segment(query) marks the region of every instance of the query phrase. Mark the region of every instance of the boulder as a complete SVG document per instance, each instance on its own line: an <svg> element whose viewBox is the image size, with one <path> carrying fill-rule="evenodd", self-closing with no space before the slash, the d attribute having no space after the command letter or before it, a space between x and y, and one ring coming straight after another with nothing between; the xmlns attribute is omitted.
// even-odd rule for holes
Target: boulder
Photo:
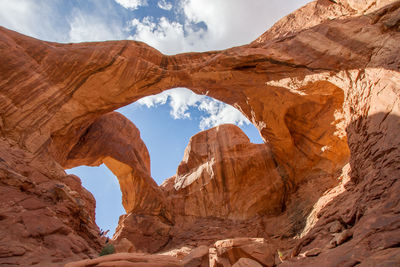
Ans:
<svg viewBox="0 0 400 267"><path fill-rule="evenodd" d="M152 255L140 253L118 253L99 257L95 259L91 259L73 262L66 264L65 267L85 267L90 266L115 267L119 266L134 267L144 266L149 267L157 267L161 266L170 267L182 267L182 263L178 260L172 257L163 255Z"/></svg>
<svg viewBox="0 0 400 267"><path fill-rule="evenodd" d="M256 261L253 260L248 258L240 258L236 263L231 266L234 267L262 267L262 265Z"/></svg>
<svg viewBox="0 0 400 267"><path fill-rule="evenodd" d="M275 266L275 252L276 250L274 246L268 243L265 239L261 238L237 238L235 239L229 239L217 241L214 245L216 249L218 258L224 259L228 260L230 264L234 264L241 258L248 258L257 262L264 266Z"/></svg>
<svg viewBox="0 0 400 267"><path fill-rule="evenodd" d="M209 265L209 248L206 246L200 246L191 251L189 254L184 257L182 261L184 266L187 267L208 267Z"/></svg>

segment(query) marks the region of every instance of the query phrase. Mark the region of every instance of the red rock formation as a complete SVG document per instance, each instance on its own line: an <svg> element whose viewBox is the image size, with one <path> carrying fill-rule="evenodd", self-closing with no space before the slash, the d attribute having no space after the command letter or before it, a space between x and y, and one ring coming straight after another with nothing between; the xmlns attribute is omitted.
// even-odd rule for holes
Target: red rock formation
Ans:
<svg viewBox="0 0 400 267"><path fill-rule="evenodd" d="M65 267L71 267L104 266L144 266L155 267L159 266L174 267L179 267L183 266L181 262L174 258L169 256L153 255L149 255L137 253L116 253L118 254L109 255L101 257L96 259L88 260L84 260L67 264Z"/></svg>
<svg viewBox="0 0 400 267"><path fill-rule="evenodd" d="M258 215L277 214L282 211L285 199L285 182L278 172L276 163L267 145L263 144L252 144L244 133L237 126L225 124L200 133L191 138L185 152L183 160L178 167L173 189L167 191L176 215L200 217L215 217L241 220L250 218ZM251 195L251 200L247 197Z"/></svg>
<svg viewBox="0 0 400 267"><path fill-rule="evenodd" d="M340 161L346 161L348 154L342 152L346 145L342 138L322 138L335 132L340 113L334 114L342 106L343 96L340 89L327 79L318 79L299 86L299 90L291 90L284 78L291 77L301 80L301 77L357 67L352 65L365 66L372 51L381 46L380 38L373 41L370 37L376 35L379 25L370 27L351 44L343 45L337 42L324 42L325 50L333 53L322 53L311 47L320 45L310 43L308 39L318 40L321 32L340 31L343 36L353 35L351 31L362 28L367 22L365 18L354 18L346 28L335 27L335 23L326 23L287 39L283 42L270 40L249 46L230 49L223 53L189 54L167 57L142 44L131 42L110 42L97 45L89 44L60 45L43 43L30 39L24 39L8 31L3 51L7 56L6 62L22 62L19 67L20 72L15 70L15 64L4 64L2 71L6 77L14 77L13 81L26 81L30 94L43 95L31 101L30 106L50 106L55 115L48 119L48 112L34 111L27 106L19 112L22 90L14 94L14 90L7 88L13 84L5 83L5 134L30 150L35 151L45 144L51 135L53 140L63 139L73 141L75 134L83 122L89 121L95 116L133 101L143 96L176 86L186 86L197 92L209 91L211 96L237 106L258 126L264 138L270 142L278 161L287 165L292 178L300 176L305 168L309 169L318 164L331 165L329 169L337 170ZM366 50L354 54L354 58L343 59L339 54L347 52L348 47L357 49L366 37L370 46L359 48ZM303 124L303 114L297 118L298 111L304 111L310 118L318 116L319 120L315 125ZM38 75L32 86L30 80L24 80L24 72L38 69ZM40 94L44 90L58 99L47 105L45 94ZM63 67L47 68L55 61L63 61ZM7 99L16 99L13 105L7 104ZM47 122L33 125L29 121L38 121ZM243 91L243 88L248 88L244 94L233 93ZM232 93L226 94L225 88L230 88ZM84 62L85 58L92 58L90 63ZM27 48L18 52L16 47ZM107 56L96 56L103 55L102 51L107 51ZM308 142L319 137L318 142ZM102 88L95 92L90 88ZM301 107L313 107L311 111ZM56 146L53 150L64 151ZM42 60L42 54L49 55ZM34 67L40 62L40 68ZM151 75L151 79L142 75ZM330 148L321 152L324 147ZM308 133L302 136L304 130Z"/></svg>
<svg viewBox="0 0 400 267"><path fill-rule="evenodd" d="M179 166L172 186L162 186L166 193L165 208L174 220L170 220L151 210L147 213L132 211L121 217L114 237L117 242L125 238L131 241L138 251L153 253L157 252L169 245L184 243L187 238L179 236L187 234L184 225L191 221L195 224L215 225L215 218L229 222L227 219L234 220L245 220L260 216L278 214L284 209L287 186L285 182L286 177L279 174L279 167L274 160L271 152L266 144L252 144L244 133L235 125L225 124L200 133L192 137L185 151L184 159ZM206 245L210 245L221 237L233 237L238 234L233 228L218 236L210 232L201 234ZM141 199L142 193L138 191L135 197ZM144 187L143 192L145 198L147 193ZM211 218L202 221L198 218ZM190 232L195 233L193 228Z"/></svg>
<svg viewBox="0 0 400 267"><path fill-rule="evenodd" d="M159 252L168 245L172 237L172 231L173 223L162 215L164 214L157 215L151 214L154 212L149 212L149 215L146 214L130 212L130 213L120 216L118 224L113 238L117 244L123 239L127 239L132 242L137 252L154 253ZM139 193L137 197L141 197Z"/></svg>
<svg viewBox="0 0 400 267"><path fill-rule="evenodd" d="M157 185L150 175L150 161L149 154L145 145L141 139L139 130L135 126L135 125L122 115L116 112L112 112L104 115L95 120L83 133L64 159L58 161L66 168L70 168L82 165L93 166L98 166L104 163L115 175L119 181L122 194L122 203L126 211L139 213L144 210L148 215L153 211L156 215L165 208L163 196Z"/></svg>
<svg viewBox="0 0 400 267"><path fill-rule="evenodd" d="M71 44L59 44L40 41L0 27L0 93L0 109L1 155L5 158L0 181L3 199L16 199L1 206L3 231L0 264L27 264L37 261L44 264L67 259L92 256L92 248L100 247L91 215L93 208L89 196L75 180L68 181L59 164L65 165L70 152L82 160L86 158L80 151L92 151L79 143L80 137L91 136L90 128L102 115L145 96L175 87L187 87L198 93L204 93L237 107L257 126L268 146L282 173L286 173L291 186L286 204L286 212L279 216L261 218L254 224L263 229L265 234L278 233L278 246L285 252L283 265L349 265L375 263L397 264L399 251L399 166L400 64L399 1L320 0L309 4L280 22L251 44L222 51L165 56L145 44L129 41ZM139 177L138 172L147 169L139 162L140 146L132 145L139 152L127 162L117 156L118 144L108 150L113 159L109 165L117 172L126 166L127 180L140 179L150 199L156 199L154 205L136 200L131 195L125 205L139 216L151 214L151 219L162 220L169 217L163 198L148 176ZM323 207L315 206L302 237L294 247L291 235L300 234L305 217L327 185L334 185L344 166L350 163L349 183L340 187L344 190ZM175 237L166 246L171 246L185 239L198 245L203 241L189 238L187 227L204 236L206 231L192 222L185 222L179 232L174 228L167 232ZM91 160L109 162L103 151L93 151ZM249 220L231 225L247 224L247 234L259 231ZM211 218L198 218L198 222L227 225ZM40 216L52 223L37 227L36 216ZM44 239L44 252L35 250ZM88 201L88 205L80 205L77 199ZM316 257L296 257L300 255L313 255L320 251ZM223 230L215 231L214 236L223 235ZM125 140L114 131L116 140ZM28 196L37 199L25 203ZM69 182L78 189L71 191ZM229 232L239 232L237 226ZM130 182L129 188L138 188ZM54 242L59 238L66 242ZM287 229L296 229L291 234Z"/></svg>
<svg viewBox="0 0 400 267"><path fill-rule="evenodd" d="M83 188L78 177L71 175L66 175L62 168L46 155L34 155L17 147L11 145L5 140L1 138L0 145L0 260L0 266L26 266L36 264L47 266L59 265L63 262L96 256L101 246L98 226L94 223L95 211L95 201L92 195Z"/></svg>
<svg viewBox="0 0 400 267"><path fill-rule="evenodd" d="M221 264L223 266L229 266L229 264L235 264L239 259L244 258L249 258L256 261L264 266L275 266L275 248L265 240L261 238L241 238L239 239L234 239L220 240L214 244L217 254L216 262Z"/></svg>
<svg viewBox="0 0 400 267"><path fill-rule="evenodd" d="M131 241L136 251L153 252L157 251L169 241L169 233L172 223L170 207L166 205L164 195L150 175L150 158L146 147L140 137L140 133L133 123L117 112L113 112L101 116L83 130L80 131L81 135L73 147L69 140L70 152L61 154L65 157L63 158L58 154L54 155L65 168L69 168L82 165L97 166L103 163L113 172L119 181L122 194L122 202L127 214L120 217L120 221L115 236L119 246L124 244L126 239ZM53 145L58 147L66 145L60 143Z"/></svg>
<svg viewBox="0 0 400 267"><path fill-rule="evenodd" d="M190 254L186 255L183 260L183 265L186 266L196 266L200 267L209 266L209 248L206 246L200 246L190 252Z"/></svg>
<svg viewBox="0 0 400 267"><path fill-rule="evenodd" d="M256 261L252 260L248 258L241 258L231 267L261 267L262 265Z"/></svg>

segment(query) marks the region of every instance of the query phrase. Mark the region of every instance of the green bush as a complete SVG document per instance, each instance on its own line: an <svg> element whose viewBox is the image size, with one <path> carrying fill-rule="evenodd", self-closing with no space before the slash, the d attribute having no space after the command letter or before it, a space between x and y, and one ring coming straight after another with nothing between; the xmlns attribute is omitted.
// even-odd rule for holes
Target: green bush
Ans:
<svg viewBox="0 0 400 267"><path fill-rule="evenodd" d="M110 244L106 244L102 249L99 255L102 256L112 254L116 253L115 252L115 250L114 245Z"/></svg>

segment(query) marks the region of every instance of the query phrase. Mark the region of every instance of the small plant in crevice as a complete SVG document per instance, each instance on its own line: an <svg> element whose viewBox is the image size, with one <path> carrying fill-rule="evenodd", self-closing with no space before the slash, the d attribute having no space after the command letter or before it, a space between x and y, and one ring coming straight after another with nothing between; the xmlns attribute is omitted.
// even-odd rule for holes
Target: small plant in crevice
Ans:
<svg viewBox="0 0 400 267"><path fill-rule="evenodd" d="M279 250L277 250L278 256L280 261L283 262L284 261L284 257L283 253Z"/></svg>
<svg viewBox="0 0 400 267"><path fill-rule="evenodd" d="M115 248L113 244L108 243L108 244L105 245L102 249L99 255L100 256L108 255L110 254L114 254L115 252Z"/></svg>
<svg viewBox="0 0 400 267"><path fill-rule="evenodd" d="M295 203L297 204L292 204L289 209L288 212L289 221L291 225L291 227L289 231L289 237L294 237L300 235L306 225L306 220L308 215L311 211L313 206L308 203L298 203L300 204Z"/></svg>

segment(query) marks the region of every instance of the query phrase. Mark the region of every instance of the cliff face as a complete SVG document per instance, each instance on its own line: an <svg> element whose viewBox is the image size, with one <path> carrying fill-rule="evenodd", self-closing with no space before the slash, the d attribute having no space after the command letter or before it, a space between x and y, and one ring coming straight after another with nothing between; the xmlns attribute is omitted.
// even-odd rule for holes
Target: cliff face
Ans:
<svg viewBox="0 0 400 267"><path fill-rule="evenodd" d="M172 87L185 86L198 93L208 92L211 96L238 107L257 125L264 139L269 141L272 150L281 164L285 164L293 179L301 179L302 168L313 168L323 161L334 169L348 160L348 153L343 153L346 147L344 127L350 123L348 109L343 109L343 104L349 102L353 88L358 89L363 82L374 81L375 67L388 75L396 68L397 36L393 34L395 28L382 29L390 22L392 13L350 17L323 22L307 30L296 31L290 36L256 42L249 45L216 52L164 56L144 44L129 41L64 45L37 41L3 29L2 34L4 62L1 67L4 75L2 105L4 111L3 122L3 132L6 137L32 152L37 153L49 146L59 160L64 150L57 147L61 143L66 147L68 142L75 145L76 132L83 129L82 125L92 121L98 116L143 97ZM320 12L336 4L317 4ZM55 67L55 62L64 62ZM375 87L385 86L378 83Z"/></svg>
<svg viewBox="0 0 400 267"><path fill-rule="evenodd" d="M65 168L70 168L82 165L93 166L98 166L104 163L115 175L118 179L122 194L122 204L127 212L144 210L157 212L163 208L163 201L161 192L158 187L150 175L150 161L149 154L145 145L141 139L139 130L135 126L135 125L122 115L116 112L112 112L99 117L83 132L78 141L69 152L64 160L58 160ZM67 150L63 150L64 154Z"/></svg>
<svg viewBox="0 0 400 267"><path fill-rule="evenodd" d="M0 184L0 265L11 266L26 266L40 263L44 266L50 266L67 261L96 256L102 245L99 235L99 230L94 221L95 215L95 201L92 195L82 187L80 179L72 175L66 175L62 168L50 157L45 155L36 155L11 145L3 137L0 142L0 173L1 177Z"/></svg>
<svg viewBox="0 0 400 267"><path fill-rule="evenodd" d="M212 243L219 239L242 236L265 237L275 249L285 250L286 265L331 265L385 262L397 264L399 252L399 169L400 63L400 1L350 0L335 1L322 0L311 3L283 19L251 44L222 51L165 56L143 43L128 41L70 44L46 43L0 27L0 78L1 186L3 202L0 210L1 236L0 264L48 263L92 256L100 246L97 227L94 223L94 201L90 194L81 187L77 178L65 174L62 169L82 164L93 165L105 163L119 178L127 214L121 218L116 237L139 240L136 246L152 252L185 244L193 246ZM150 176L147 151L140 139L136 128L120 115L109 112L143 97L176 87L187 87L197 93L204 93L238 108L256 125L267 145L252 145L234 126L221 126L193 137L175 178L170 179L164 188L158 188ZM250 191L252 196L247 202L242 200ZM115 124L119 131L111 131L109 125ZM290 238L297 233L302 237L298 240ZM319 256L298 258L302 254ZM222 139L220 132L228 132Z"/></svg>
<svg viewBox="0 0 400 267"><path fill-rule="evenodd" d="M192 137L185 151L184 157L178 168L173 187L167 191L176 213L186 216L203 217L215 217L239 220L249 219L257 215L274 214L279 214L283 209L285 194L285 182L279 174L271 152L266 144L251 144L248 138L236 125L221 125L215 128L202 132Z"/></svg>

